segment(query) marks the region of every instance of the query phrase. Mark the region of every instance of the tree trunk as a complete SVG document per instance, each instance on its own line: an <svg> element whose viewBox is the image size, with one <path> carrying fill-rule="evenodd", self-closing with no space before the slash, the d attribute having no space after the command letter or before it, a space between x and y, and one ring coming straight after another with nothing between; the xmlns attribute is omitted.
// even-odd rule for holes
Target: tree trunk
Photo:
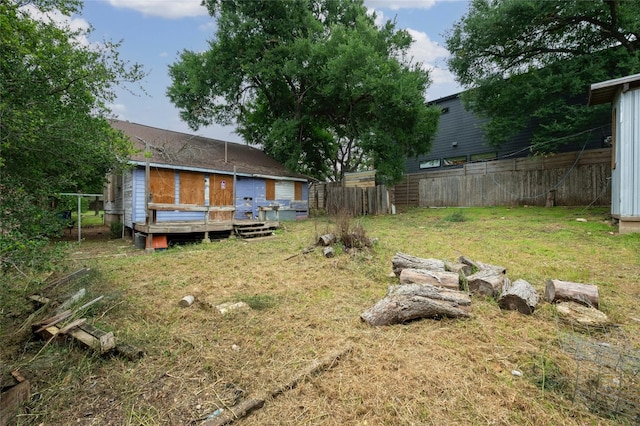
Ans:
<svg viewBox="0 0 640 426"><path fill-rule="evenodd" d="M431 271L429 270L408 268L402 270L400 274L400 284L430 284L439 287L443 287L455 290L459 290L461 286L459 282L460 278L458 274L453 272Z"/></svg>
<svg viewBox="0 0 640 426"><path fill-rule="evenodd" d="M360 315L362 320L373 326L388 325L400 323L423 318L439 318L444 317L457 318L462 317L466 318L471 316L470 311L471 300L467 294L459 291L434 286L427 284L405 284L397 286L390 286L386 296Z"/></svg>
<svg viewBox="0 0 640 426"><path fill-rule="evenodd" d="M545 293L545 298L548 302L553 303L559 301L573 301L587 306L591 306L597 309L599 304L599 300L598 287L590 284L583 284L558 280L548 280L546 284Z"/></svg>
<svg viewBox="0 0 640 426"><path fill-rule="evenodd" d="M501 309L510 310L516 310L523 314L529 315L533 313L539 301L539 297L537 292L526 280L518 279L506 288L500 297L498 303Z"/></svg>
<svg viewBox="0 0 640 426"><path fill-rule="evenodd" d="M467 277L468 286L469 290L474 294L482 296L497 297L503 292L503 286L510 284L508 278L497 269L483 269Z"/></svg>
<svg viewBox="0 0 640 426"><path fill-rule="evenodd" d="M407 268L418 269L424 269L434 271L445 271L444 261L437 259L431 259L421 258L402 253L396 253L392 261L394 274L399 277L402 270Z"/></svg>

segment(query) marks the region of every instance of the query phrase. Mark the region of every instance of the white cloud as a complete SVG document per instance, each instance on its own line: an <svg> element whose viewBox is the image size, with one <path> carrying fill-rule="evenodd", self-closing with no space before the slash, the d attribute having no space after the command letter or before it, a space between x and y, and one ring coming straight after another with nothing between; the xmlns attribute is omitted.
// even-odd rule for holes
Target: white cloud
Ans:
<svg viewBox="0 0 640 426"><path fill-rule="evenodd" d="M365 4L367 7L380 8L385 8L393 10L397 10L405 8L423 9L427 9L432 7L438 0L365 0Z"/></svg>
<svg viewBox="0 0 640 426"><path fill-rule="evenodd" d="M88 32L90 29L90 24L85 19L76 16L72 17L63 14L57 10L54 10L44 13L39 9L31 5L27 5L22 8L32 19L43 22L50 22L59 28L67 28L74 32L78 32L78 34L74 40L84 46L89 46L90 43L87 37Z"/></svg>
<svg viewBox="0 0 640 426"><path fill-rule="evenodd" d="M122 120L126 120L127 108L125 104L121 103L116 103L114 104L108 105L109 108L114 116Z"/></svg>
<svg viewBox="0 0 640 426"><path fill-rule="evenodd" d="M414 41L409 50L409 56L413 57L414 61L422 62L426 64L434 65L439 63L443 63L445 59L449 57L449 53L447 49L436 42L432 41L426 33L409 28L405 29L410 35Z"/></svg>
<svg viewBox="0 0 640 426"><path fill-rule="evenodd" d="M135 10L145 15L163 17L161 18L176 19L186 17L207 16L208 12L206 8L201 5L201 0L172 0L168 1L150 0L108 0L111 5L118 8L126 8Z"/></svg>

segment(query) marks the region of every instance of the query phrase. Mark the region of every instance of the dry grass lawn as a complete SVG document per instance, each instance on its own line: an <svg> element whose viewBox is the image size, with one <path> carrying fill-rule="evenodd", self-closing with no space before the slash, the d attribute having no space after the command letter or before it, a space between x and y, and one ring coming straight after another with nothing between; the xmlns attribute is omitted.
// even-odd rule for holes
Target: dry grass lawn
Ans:
<svg viewBox="0 0 640 426"><path fill-rule="evenodd" d="M336 246L337 257L325 259L320 249L304 255L302 251L335 226L329 217L284 224L274 238L250 242L237 239L177 247L148 256L124 240L87 241L71 247L67 271L90 266L90 274L48 295L61 300L81 287L88 289L85 301L104 294L105 298L85 312L90 324L114 333L118 341L142 348L147 354L136 362L117 357L100 357L69 342L46 343L31 336L27 322L46 315L45 308L30 315L28 302L13 302L13 314L5 318L3 370L18 368L32 383L32 398L18 424L139 425L195 425L218 408L228 409L236 400L260 396L288 383L316 359L349 348L335 364L297 384L237 423L244 425L585 425L637 424L638 418L605 413L575 399L575 380L581 373L575 358L561 349L562 337L573 333L636 353L640 350L640 235L619 235L604 209L489 208L485 209L413 209L394 216L355 219L377 243L372 250L349 254ZM385 295L387 287L398 282L389 275L394 253L453 260L462 255L486 263L503 265L512 281L523 277L543 295L545 280L550 278L598 285L602 310L618 325L607 330L578 331L560 320L553 305L543 302L531 317L500 310L495 300L472 298L472 320L425 319L401 325L373 328L362 322L359 315ZM222 315L212 306L244 300L252 309ZM189 293L197 299L191 307L179 308L178 302ZM636 369L624 378L634 380L632 387L640 388L640 375ZM33 283L21 289L25 294L38 287Z"/></svg>

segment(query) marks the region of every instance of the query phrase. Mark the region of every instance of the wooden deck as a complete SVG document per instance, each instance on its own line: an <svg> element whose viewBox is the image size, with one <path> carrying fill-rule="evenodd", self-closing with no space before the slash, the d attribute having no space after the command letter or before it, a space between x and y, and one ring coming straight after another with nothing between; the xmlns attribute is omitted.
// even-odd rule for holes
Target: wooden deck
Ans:
<svg viewBox="0 0 640 426"><path fill-rule="evenodd" d="M141 232L147 234L178 234L234 231L235 228L250 225L261 225L276 228L280 225L278 221L264 221L244 219L240 220L236 220L214 221L210 220L206 223L202 221L166 222L158 222L149 224L141 223L134 223L134 231Z"/></svg>
<svg viewBox="0 0 640 426"><path fill-rule="evenodd" d="M185 234L204 233L202 242L210 242L210 233L224 233L235 234L242 238L251 238L272 235L274 230L279 226L279 221L246 219L212 219L211 215L225 215L231 217L235 216L235 208L231 206L204 206L198 205L149 203L147 207L148 211L147 222L135 223L133 227L135 232L145 234L145 250L150 252L155 251L154 236L161 238L157 248L167 248L167 236ZM203 218L194 220L176 221L157 221L158 211L197 212L203 212Z"/></svg>

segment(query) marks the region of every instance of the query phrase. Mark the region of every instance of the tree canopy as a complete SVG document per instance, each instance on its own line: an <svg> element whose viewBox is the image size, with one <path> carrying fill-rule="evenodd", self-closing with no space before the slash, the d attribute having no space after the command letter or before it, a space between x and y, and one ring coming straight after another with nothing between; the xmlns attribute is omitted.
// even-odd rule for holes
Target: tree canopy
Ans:
<svg viewBox="0 0 640 426"><path fill-rule="evenodd" d="M54 12L68 17L80 10L81 2L76 0L44 0L24 1L0 0L0 130L0 206L0 264L10 260L10 252L24 248L22 242L49 234L55 227L50 209L52 197L61 192L102 192L106 172L124 163L131 149L129 141L112 128L106 118L109 112L107 104L114 99L115 86L121 83L138 81L144 75L138 65L130 65L120 59L117 52L118 44L106 41L99 46L89 46L80 42L83 31L75 31L46 17L35 19L34 16Z"/></svg>
<svg viewBox="0 0 640 426"><path fill-rule="evenodd" d="M183 51L178 61L169 67L172 82L167 95L181 111L182 118L194 129L214 123L237 124L237 131L247 143L259 145L269 154L292 170L324 180L340 180L344 173L375 167L380 181L395 182L403 175L405 157L429 152L440 112L427 104L423 95L430 82L428 72L406 57L412 40L407 31L397 30L391 21L378 28L361 1L339 0L302 0L261 2L236 0L205 0L205 4L217 21L217 30L206 52Z"/></svg>
<svg viewBox="0 0 640 426"><path fill-rule="evenodd" d="M485 129L489 143L498 146L533 122L536 126L533 143L535 150L545 152L554 150L571 139L561 138L588 129L596 122L602 122L609 113L607 106L587 107L586 102L589 86L594 83L631 74L640 71L640 9L634 0L555 0L541 1L519 0L473 0L467 13L446 36L446 44L451 53L449 67L462 85L469 89L463 96L466 105L481 116L489 119Z"/></svg>

